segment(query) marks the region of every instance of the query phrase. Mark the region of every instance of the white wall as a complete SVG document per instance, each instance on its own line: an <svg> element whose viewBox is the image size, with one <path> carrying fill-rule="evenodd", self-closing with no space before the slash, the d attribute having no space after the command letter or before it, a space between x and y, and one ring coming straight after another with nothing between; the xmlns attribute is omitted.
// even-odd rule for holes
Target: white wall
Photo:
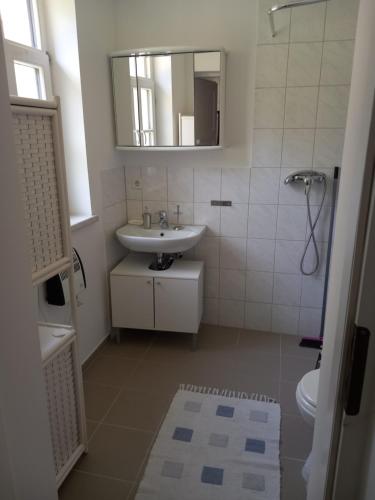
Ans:
<svg viewBox="0 0 375 500"><path fill-rule="evenodd" d="M200 152L161 152L157 153L141 152L123 152L122 157L127 166L188 166L245 167L250 167L252 110L254 80L257 13L257 2L249 0L205 0L204 2L196 0L160 0L156 3L152 0L115 0L115 50L130 48L164 46L223 47L228 51L226 89L225 143L229 146L222 151Z"/></svg>
<svg viewBox="0 0 375 500"><path fill-rule="evenodd" d="M0 177L0 206L1 252L0 266L2 278L0 284L0 311L1 323L0 346L0 496L2 500L57 500L57 496L45 392L37 327L32 300L31 272L24 220L23 205L20 194L15 151L13 144L13 135L2 38L0 29L0 155L1 162Z"/></svg>

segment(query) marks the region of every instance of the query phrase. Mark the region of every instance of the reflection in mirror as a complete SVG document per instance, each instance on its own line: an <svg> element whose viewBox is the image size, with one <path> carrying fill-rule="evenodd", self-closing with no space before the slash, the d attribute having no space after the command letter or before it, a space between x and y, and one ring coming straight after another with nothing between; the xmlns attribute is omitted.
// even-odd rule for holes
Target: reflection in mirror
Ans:
<svg viewBox="0 0 375 500"><path fill-rule="evenodd" d="M162 147L195 146L215 146L219 144L221 56L221 52L194 53L185 52L181 53L156 54L133 56L113 56L112 61L115 112L117 133L117 145L122 146Z"/></svg>

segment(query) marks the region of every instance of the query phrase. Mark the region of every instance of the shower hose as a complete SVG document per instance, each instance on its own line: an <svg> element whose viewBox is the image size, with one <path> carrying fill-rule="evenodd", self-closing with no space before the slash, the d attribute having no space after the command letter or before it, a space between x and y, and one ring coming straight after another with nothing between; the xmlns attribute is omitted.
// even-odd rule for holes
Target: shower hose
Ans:
<svg viewBox="0 0 375 500"><path fill-rule="evenodd" d="M327 187L327 183L326 178L323 177L323 192L321 201L316 217L313 223L311 212L310 197L312 182L311 178L307 181L305 181L305 190L307 210L308 222L310 233L305 245L303 253L301 258L300 265L300 269L303 275L310 276L314 274L318 269L320 264L320 260L319 251L316 240L315 231L316 226L320 216L323 206L326 194ZM306 256L311 242L312 240L315 256L315 264L312 270L307 272L305 269L305 262Z"/></svg>

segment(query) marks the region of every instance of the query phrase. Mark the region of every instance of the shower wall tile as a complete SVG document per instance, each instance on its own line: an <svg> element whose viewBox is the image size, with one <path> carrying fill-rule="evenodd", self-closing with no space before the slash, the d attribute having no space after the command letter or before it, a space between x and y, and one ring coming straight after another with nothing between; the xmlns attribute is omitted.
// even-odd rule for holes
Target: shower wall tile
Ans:
<svg viewBox="0 0 375 500"><path fill-rule="evenodd" d="M271 331L272 327L272 306L273 305L269 304L246 302L245 307L245 328L252 330L265 331Z"/></svg>
<svg viewBox="0 0 375 500"><path fill-rule="evenodd" d="M301 305L305 307L314 307L318 308L322 307L322 303L324 284L324 277L320 276L303 276L302 280L302 284Z"/></svg>
<svg viewBox="0 0 375 500"><path fill-rule="evenodd" d="M233 169L222 169L221 196L221 200L229 200L235 203L248 203L249 199L250 173L250 169L242 168L237 168Z"/></svg>
<svg viewBox="0 0 375 500"><path fill-rule="evenodd" d="M317 121L317 128L344 128L346 124L347 108L348 104L349 92L350 86L331 86L323 87L323 85L320 89L318 106Z"/></svg>
<svg viewBox="0 0 375 500"><path fill-rule="evenodd" d="M227 269L246 269L246 254L247 242L246 238L230 238L224 237L220 239L220 267Z"/></svg>
<svg viewBox="0 0 375 500"><path fill-rule="evenodd" d="M301 307L300 311L299 326L298 332L300 336L316 337L320 337L320 332L322 316L322 309L314 308L309 308Z"/></svg>
<svg viewBox="0 0 375 500"><path fill-rule="evenodd" d="M206 298L217 298L219 295L219 270L215 268L209 268L205 267L204 284L204 294Z"/></svg>
<svg viewBox="0 0 375 500"><path fill-rule="evenodd" d="M274 272L275 250L275 240L249 238L247 241L247 270L263 271Z"/></svg>
<svg viewBox="0 0 375 500"><path fill-rule="evenodd" d="M229 207L220 207L221 217L221 221L220 232L222 236L246 238L247 234L248 204L234 204Z"/></svg>
<svg viewBox="0 0 375 500"><path fill-rule="evenodd" d="M216 200L220 199L221 179L221 169L211 168L206 169L194 169L194 202L209 202L212 200Z"/></svg>
<svg viewBox="0 0 375 500"><path fill-rule="evenodd" d="M261 45L257 47L257 60L256 83L257 88L268 87L286 87L286 82L287 63L288 55L288 45Z"/></svg>
<svg viewBox="0 0 375 500"><path fill-rule="evenodd" d="M307 168L311 168L312 166L313 153L315 130L313 129L285 129L284 134L284 143L282 157L282 167L295 167L296 169Z"/></svg>
<svg viewBox="0 0 375 500"><path fill-rule="evenodd" d="M204 301L203 315L202 320L203 322L208 324L217 325L218 323L219 300L220 299L214 298L205 298Z"/></svg>
<svg viewBox="0 0 375 500"><path fill-rule="evenodd" d="M211 236L220 235L220 207L216 206L213 206L209 203L194 203L194 224L199 225L206 225L207 227L206 235Z"/></svg>
<svg viewBox="0 0 375 500"><path fill-rule="evenodd" d="M274 273L273 300L273 304L296 306L300 306L301 296L301 288L302 282L300 274L290 274Z"/></svg>
<svg viewBox="0 0 375 500"><path fill-rule="evenodd" d="M340 40L355 39L355 33L359 0L330 0L327 4L327 9L325 29L325 40Z"/></svg>
<svg viewBox="0 0 375 500"><path fill-rule="evenodd" d="M205 264L205 266L215 268L219 268L219 245L220 243L219 238L213 238L203 237L201 241L200 241L195 248L195 256L197 260L202 260Z"/></svg>
<svg viewBox="0 0 375 500"><path fill-rule="evenodd" d="M285 88L268 88L264 89L257 89L255 92L255 115L254 122L256 128L282 128L284 119L285 93Z"/></svg>
<svg viewBox="0 0 375 500"><path fill-rule="evenodd" d="M344 141L345 129L316 129L313 165L315 168L335 166L340 166L342 161L342 156Z"/></svg>
<svg viewBox="0 0 375 500"><path fill-rule="evenodd" d="M253 168L251 172L250 199L250 203L255 204L273 204L278 202L278 197L280 173L280 168Z"/></svg>
<svg viewBox="0 0 375 500"><path fill-rule="evenodd" d="M276 231L277 217L277 205L265 205L249 204L248 231L248 238L262 238L271 239L275 238Z"/></svg>
<svg viewBox="0 0 375 500"><path fill-rule="evenodd" d="M289 87L286 91L285 120L285 128L313 128L316 124L316 119L318 96L318 87Z"/></svg>
<svg viewBox="0 0 375 500"><path fill-rule="evenodd" d="M283 129L254 129L253 138L253 150L252 167L280 167L282 147Z"/></svg>
<svg viewBox="0 0 375 500"><path fill-rule="evenodd" d="M298 307L279 305L272 305L272 332L278 333L282 333L295 335L298 333L299 313L300 308Z"/></svg>
<svg viewBox="0 0 375 500"><path fill-rule="evenodd" d="M329 206L323 206L321 210L320 214L315 230L315 236L317 242L327 242L329 238L330 217L332 208ZM312 219L315 220L319 210L320 206L312 206L311 211ZM306 240L309 236L309 228L307 225L306 230Z"/></svg>
<svg viewBox="0 0 375 500"><path fill-rule="evenodd" d="M246 272L241 270L225 269L220 269L220 275L219 296L222 298L237 300L243 300L245 297L245 288Z"/></svg>
<svg viewBox="0 0 375 500"><path fill-rule="evenodd" d="M319 41L323 39L326 9L326 5L325 2L320 4L303 6L305 7L292 9L291 20L291 29L290 38L291 42L304 42Z"/></svg>
<svg viewBox="0 0 375 500"><path fill-rule="evenodd" d="M287 83L288 86L294 86L319 85L321 66L323 44L321 42L317 43L302 43L290 44L288 64Z"/></svg>
<svg viewBox="0 0 375 500"><path fill-rule="evenodd" d="M244 324L245 306L245 302L243 301L233 300L219 299L219 325L237 328L243 328Z"/></svg>
<svg viewBox="0 0 375 500"><path fill-rule="evenodd" d="M273 273L269 272L247 271L246 278L246 300L251 302L272 303L273 285Z"/></svg>
<svg viewBox="0 0 375 500"><path fill-rule="evenodd" d="M353 54L354 48L354 42L352 39L347 41L332 41L324 42L323 49L321 80L321 85L349 85L351 80Z"/></svg>
<svg viewBox="0 0 375 500"><path fill-rule="evenodd" d="M286 273L290 273L297 274L300 272L299 265L302 254L304 249L305 243L304 241L300 241L276 240L275 257L275 272Z"/></svg>
<svg viewBox="0 0 375 500"><path fill-rule="evenodd" d="M276 239L295 240L304 240L306 235L307 211L305 206L280 205L278 209Z"/></svg>

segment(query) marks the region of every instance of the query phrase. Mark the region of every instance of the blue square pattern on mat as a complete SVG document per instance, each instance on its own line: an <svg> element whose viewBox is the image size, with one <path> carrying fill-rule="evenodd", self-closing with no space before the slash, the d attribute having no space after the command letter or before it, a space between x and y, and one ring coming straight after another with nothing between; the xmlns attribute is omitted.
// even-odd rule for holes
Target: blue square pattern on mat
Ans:
<svg viewBox="0 0 375 500"><path fill-rule="evenodd" d="M186 442L190 442L192 438L193 433L192 429L180 427L176 427L173 434L173 439Z"/></svg>
<svg viewBox="0 0 375 500"><path fill-rule="evenodd" d="M247 438L246 441L245 447L245 451L263 454L265 453L265 441L256 439Z"/></svg>
<svg viewBox="0 0 375 500"><path fill-rule="evenodd" d="M226 406L222 405L218 405L216 412L216 415L219 416L230 418L232 418L234 414L234 407Z"/></svg>
<svg viewBox="0 0 375 500"><path fill-rule="evenodd" d="M204 466L202 470L201 478L201 482L216 485L222 485L223 483L223 479L224 469L211 467L208 466Z"/></svg>

